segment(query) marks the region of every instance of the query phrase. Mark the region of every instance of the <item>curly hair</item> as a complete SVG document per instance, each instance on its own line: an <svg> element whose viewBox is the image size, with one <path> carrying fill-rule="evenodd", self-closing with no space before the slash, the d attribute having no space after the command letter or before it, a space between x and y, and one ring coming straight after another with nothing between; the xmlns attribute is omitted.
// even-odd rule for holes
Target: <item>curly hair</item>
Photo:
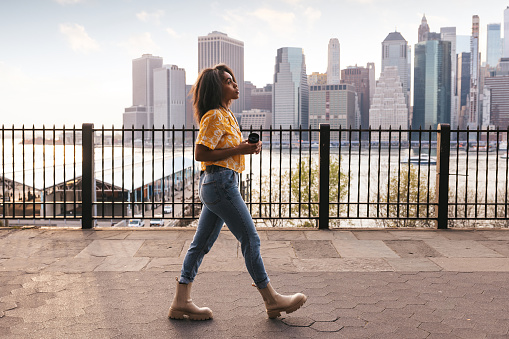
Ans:
<svg viewBox="0 0 509 339"><path fill-rule="evenodd" d="M193 97L194 119L199 123L205 113L212 109L216 109L222 106L223 90L222 90L224 75L224 73L229 73L231 76L233 81L236 82L233 72L226 64L219 64L211 68L207 68L202 70L191 90L191 93Z"/></svg>

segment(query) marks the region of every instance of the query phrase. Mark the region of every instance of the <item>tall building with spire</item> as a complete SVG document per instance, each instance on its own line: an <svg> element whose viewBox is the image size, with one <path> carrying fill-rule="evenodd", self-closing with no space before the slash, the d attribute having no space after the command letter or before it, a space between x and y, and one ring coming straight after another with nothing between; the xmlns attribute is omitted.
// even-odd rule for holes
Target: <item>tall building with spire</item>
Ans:
<svg viewBox="0 0 509 339"><path fill-rule="evenodd" d="M382 73L388 65L397 67L399 79L402 83L406 103L409 106L411 80L410 57L410 50L407 42L399 32L390 32L382 43Z"/></svg>
<svg viewBox="0 0 509 339"><path fill-rule="evenodd" d="M481 120L479 114L479 85L480 65L479 42L479 27L480 21L478 15L473 15L472 20L472 34L470 38L470 46L471 62L470 67L471 79L469 98L470 96L469 105L468 126L471 128L476 128L480 126Z"/></svg>
<svg viewBox="0 0 509 339"><path fill-rule="evenodd" d="M230 67L234 73L238 87L240 92L239 99L233 101L231 108L234 113L241 113L244 108L244 42L231 38L226 34L218 31L214 31L206 36L202 36L198 37L198 72L205 68L212 67L220 63L224 63Z"/></svg>
<svg viewBox="0 0 509 339"><path fill-rule="evenodd" d="M277 49L277 54L275 60L275 67L273 88L272 95L272 115L273 127L277 128L281 127L285 129L290 127L295 128L303 127L308 129L309 123L309 89L307 81L305 57L302 48L287 47ZM283 139L289 136L284 134Z"/></svg>
<svg viewBox="0 0 509 339"><path fill-rule="evenodd" d="M340 84L340 44L338 38L331 38L328 45L328 56L327 79L327 84Z"/></svg>
<svg viewBox="0 0 509 339"><path fill-rule="evenodd" d="M418 29L418 42L425 41L429 40L428 39L428 35L430 31L425 15L423 15L423 17L421 21L421 23Z"/></svg>

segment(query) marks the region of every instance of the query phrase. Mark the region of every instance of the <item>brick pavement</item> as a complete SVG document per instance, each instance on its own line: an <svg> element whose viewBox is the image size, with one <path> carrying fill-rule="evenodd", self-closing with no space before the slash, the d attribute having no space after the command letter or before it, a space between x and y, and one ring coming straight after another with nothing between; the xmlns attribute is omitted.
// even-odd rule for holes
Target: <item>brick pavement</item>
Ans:
<svg viewBox="0 0 509 339"><path fill-rule="evenodd" d="M419 230L368 230L306 231L260 230L263 257L274 286L281 293L303 292L309 296L308 302L298 311L275 320L267 320L261 297L252 286L235 240L227 231L223 232L211 252L207 255L194 285L193 298L198 305L209 306L214 312L214 320L201 322L170 320L166 317L182 258L193 235L193 230L102 230L92 231L50 229L0 230L0 338L244 338L509 338L509 315L506 310L509 296L508 230L457 231Z"/></svg>

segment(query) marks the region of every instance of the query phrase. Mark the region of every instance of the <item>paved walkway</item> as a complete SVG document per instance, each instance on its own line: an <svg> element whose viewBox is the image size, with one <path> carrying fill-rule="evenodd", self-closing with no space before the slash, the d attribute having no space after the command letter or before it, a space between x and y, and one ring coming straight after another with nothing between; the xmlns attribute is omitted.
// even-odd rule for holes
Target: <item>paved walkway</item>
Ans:
<svg viewBox="0 0 509 339"><path fill-rule="evenodd" d="M18 230L0 229L0 337L15 338L285 338L509 338L509 230L336 230L332 231L306 230L260 230L263 257L274 287L282 293L303 292L309 296L307 303L298 311L275 320L267 319L261 298L251 282L242 260L238 243L227 230L223 231L213 249L206 257L194 285L193 298L198 305L209 306L214 312L214 320L200 322L169 320L167 314L182 261L194 233L192 229L158 229L150 230L110 229L87 231L56 228Z"/></svg>

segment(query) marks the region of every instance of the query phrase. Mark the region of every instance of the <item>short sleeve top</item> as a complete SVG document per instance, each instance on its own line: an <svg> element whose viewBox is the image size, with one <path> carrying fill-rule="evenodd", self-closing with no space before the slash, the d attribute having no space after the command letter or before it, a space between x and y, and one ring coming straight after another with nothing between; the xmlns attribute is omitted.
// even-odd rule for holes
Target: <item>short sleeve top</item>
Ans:
<svg viewBox="0 0 509 339"><path fill-rule="evenodd" d="M201 144L213 150L218 149L230 148L239 145L242 141L242 136L238 122L231 110L222 108L210 110L201 118L196 144ZM205 170L206 166L215 165L228 168L240 173L245 169L245 162L244 155L235 155L225 159L217 161L205 161L201 163L201 169Z"/></svg>

